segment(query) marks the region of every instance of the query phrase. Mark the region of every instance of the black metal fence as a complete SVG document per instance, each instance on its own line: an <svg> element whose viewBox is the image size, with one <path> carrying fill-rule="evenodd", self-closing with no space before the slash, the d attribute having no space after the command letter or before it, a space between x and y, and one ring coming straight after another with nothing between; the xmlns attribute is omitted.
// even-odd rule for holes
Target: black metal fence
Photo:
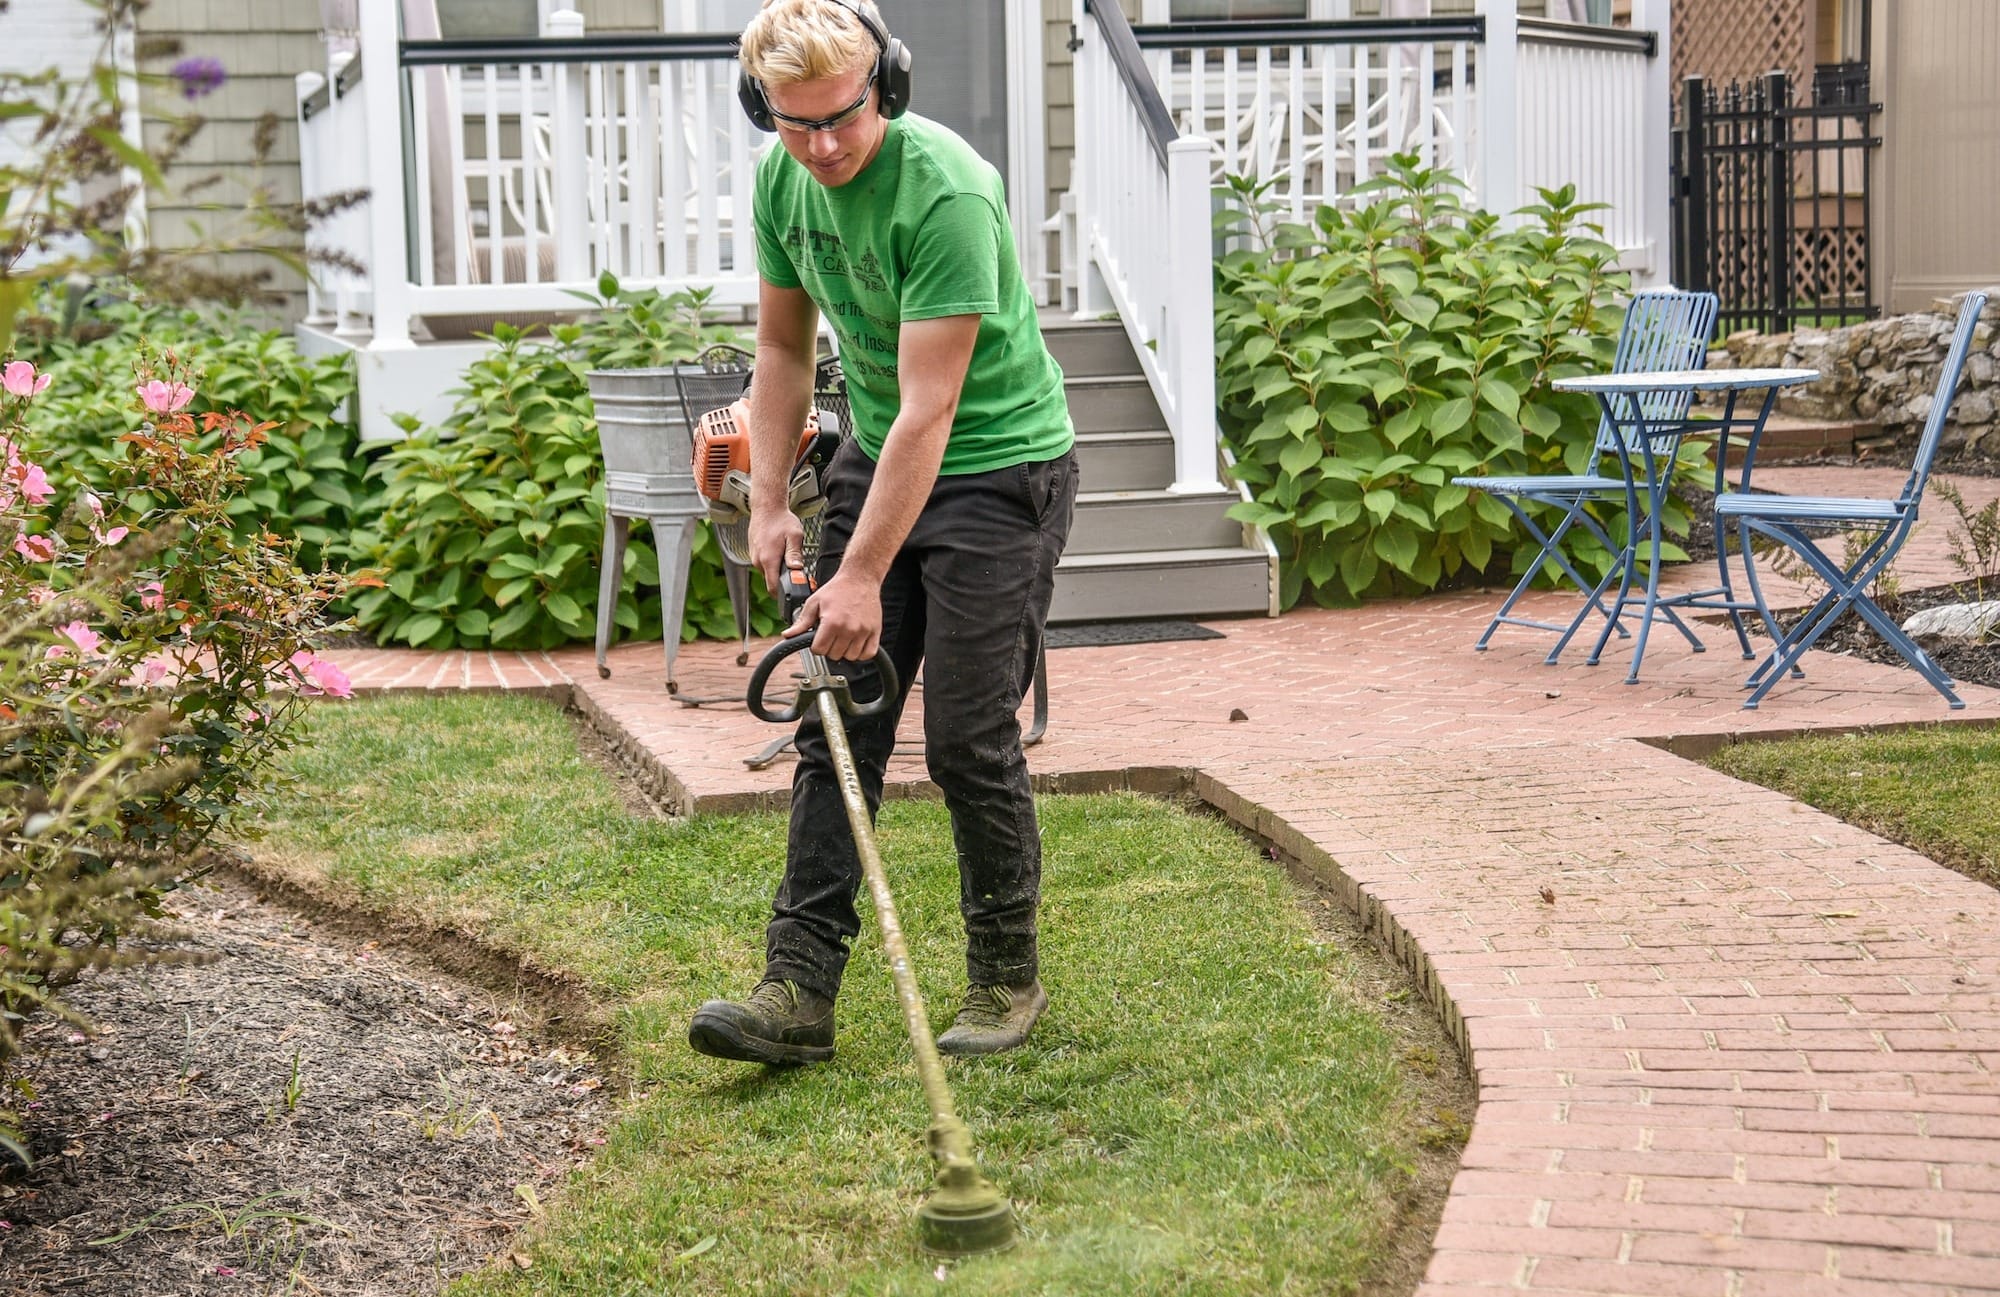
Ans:
<svg viewBox="0 0 2000 1297"><path fill-rule="evenodd" d="M1816 70L1810 104L1796 104L1789 76L1777 70L1747 84L1714 87L1698 76L1685 79L1673 135L1674 281L1683 287L1715 291L1720 299L1719 326L1724 333L1744 329L1783 333L1801 324L1835 325L1881 314L1870 289L1869 152L1881 143L1870 130L1881 105L1870 102L1867 63L1826 64Z"/></svg>

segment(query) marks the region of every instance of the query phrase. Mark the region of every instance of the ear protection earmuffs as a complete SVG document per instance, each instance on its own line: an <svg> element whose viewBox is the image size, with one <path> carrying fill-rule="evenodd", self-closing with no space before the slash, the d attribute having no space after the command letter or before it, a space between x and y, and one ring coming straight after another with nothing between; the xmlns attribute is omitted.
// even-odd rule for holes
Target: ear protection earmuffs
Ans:
<svg viewBox="0 0 2000 1297"><path fill-rule="evenodd" d="M879 54L874 70L874 84L879 89L881 111L884 117L893 119L903 114L909 106L911 91L911 51L851 0L831 0L855 15L877 43ZM737 92L739 102L753 124L762 131L771 132L777 129L763 85L744 71L740 71Z"/></svg>

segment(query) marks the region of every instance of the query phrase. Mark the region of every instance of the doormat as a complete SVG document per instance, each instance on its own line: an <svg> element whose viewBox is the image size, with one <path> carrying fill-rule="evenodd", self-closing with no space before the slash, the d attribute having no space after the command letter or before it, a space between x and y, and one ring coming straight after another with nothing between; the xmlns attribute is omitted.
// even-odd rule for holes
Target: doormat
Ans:
<svg viewBox="0 0 2000 1297"><path fill-rule="evenodd" d="M1079 647L1102 647L1185 640L1204 640L1227 638L1222 632L1184 620L1156 620L1148 621L1073 624L1049 627L1045 632L1045 644L1048 649Z"/></svg>

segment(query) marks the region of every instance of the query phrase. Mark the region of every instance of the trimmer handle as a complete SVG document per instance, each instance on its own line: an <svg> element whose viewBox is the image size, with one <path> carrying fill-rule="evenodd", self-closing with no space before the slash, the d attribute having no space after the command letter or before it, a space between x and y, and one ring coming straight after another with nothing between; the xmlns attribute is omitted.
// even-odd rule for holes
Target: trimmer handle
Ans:
<svg viewBox="0 0 2000 1297"><path fill-rule="evenodd" d="M817 629L809 629L780 641L766 653L753 671L746 690L746 706L755 717L771 723L793 724L803 715L805 694L831 690L842 711L853 718L875 716L889 709L900 695L900 681L891 657L879 646L873 662L882 683L879 697L865 704L854 701L845 676L832 673L827 662L809 651ZM805 654L805 678L792 705L774 710L765 703L764 688L779 663L789 656ZM781 576L779 594L787 622L795 619L814 589L802 566L789 566Z"/></svg>

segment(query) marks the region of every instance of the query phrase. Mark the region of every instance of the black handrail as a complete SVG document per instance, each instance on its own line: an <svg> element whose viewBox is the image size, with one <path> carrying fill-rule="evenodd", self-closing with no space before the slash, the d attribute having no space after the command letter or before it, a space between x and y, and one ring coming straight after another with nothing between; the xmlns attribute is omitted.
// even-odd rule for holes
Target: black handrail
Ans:
<svg viewBox="0 0 2000 1297"><path fill-rule="evenodd" d="M307 119L330 107L335 92L344 97L362 80L362 60L356 53L336 75L332 82L325 82L300 104L301 119Z"/></svg>
<svg viewBox="0 0 2000 1297"><path fill-rule="evenodd" d="M1168 147L1180 136L1171 115L1144 61L1133 31L1117 0L1085 0L1085 12L1095 16L1111 57L1143 122L1150 146L1163 167L1168 165Z"/></svg>
<svg viewBox="0 0 2000 1297"><path fill-rule="evenodd" d="M530 37L406 40L400 42L400 56L403 66L504 64L605 63L652 60L734 60L737 56L738 36L730 34L660 34L638 33L594 35L575 37Z"/></svg>
<svg viewBox="0 0 2000 1297"><path fill-rule="evenodd" d="M1486 19L1482 16L1369 20L1215 20L1146 25L1132 29L1141 49L1176 49L1223 46L1236 48L1466 41L1481 44L1485 39Z"/></svg>
<svg viewBox="0 0 2000 1297"><path fill-rule="evenodd" d="M1641 53L1650 59L1658 56L1658 33L1648 30L1636 30L1524 17L1517 20L1521 40L1534 43Z"/></svg>

